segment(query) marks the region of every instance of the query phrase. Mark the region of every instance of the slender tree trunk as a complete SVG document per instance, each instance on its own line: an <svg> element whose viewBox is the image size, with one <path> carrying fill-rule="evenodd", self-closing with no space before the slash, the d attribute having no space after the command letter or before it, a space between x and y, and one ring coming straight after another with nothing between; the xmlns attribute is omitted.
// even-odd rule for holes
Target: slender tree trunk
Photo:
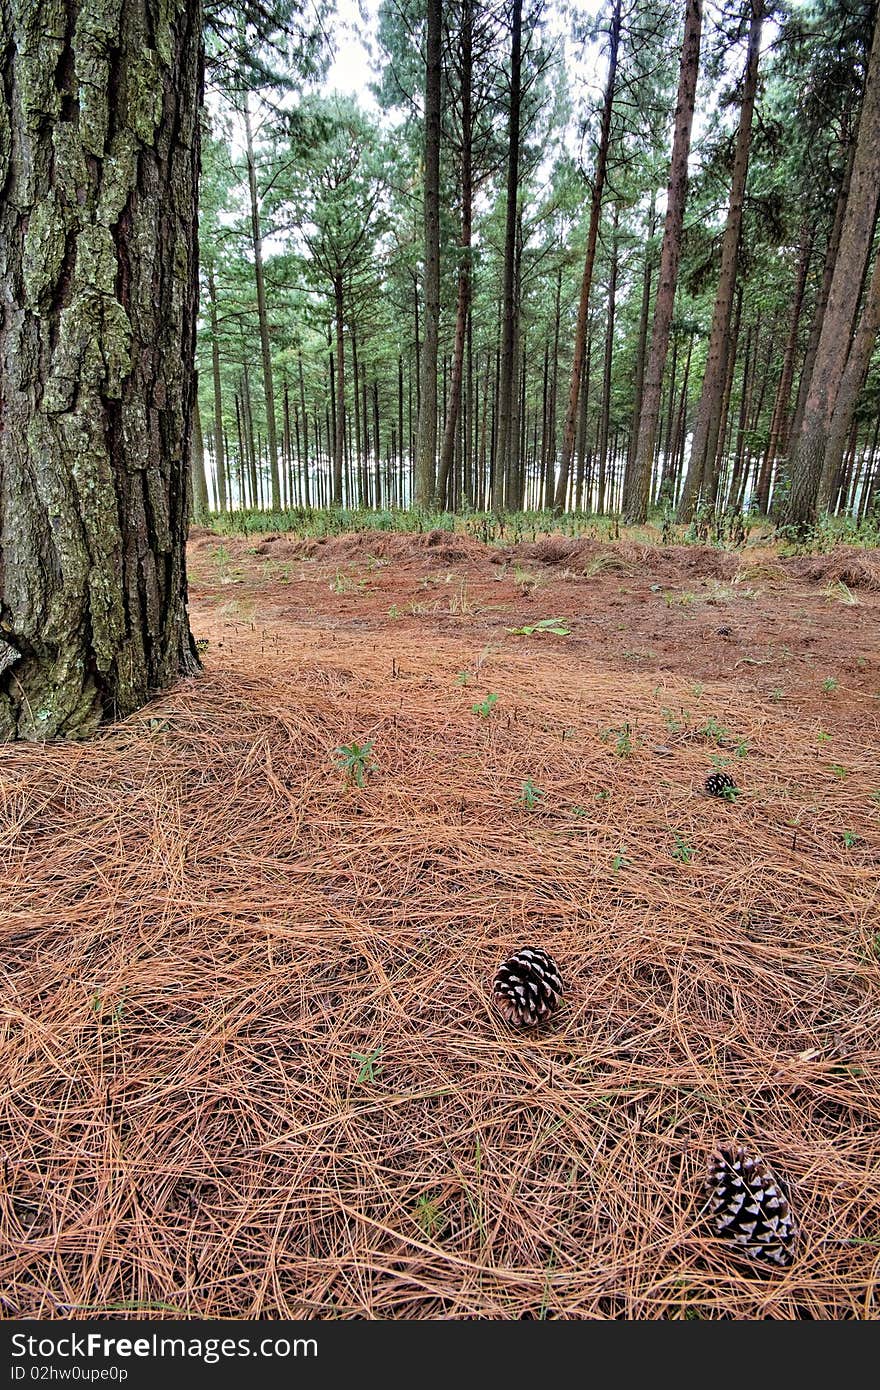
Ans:
<svg viewBox="0 0 880 1390"><path fill-rule="evenodd" d="M226 466L224 446L218 319L216 297L216 285L213 265L209 265L207 280L208 285L212 354L214 431L215 445L215 463L218 510L224 514L227 509L227 495Z"/></svg>
<svg viewBox="0 0 880 1390"><path fill-rule="evenodd" d="M716 443L711 462L707 461L705 484L705 495L707 503L713 507L717 507L720 481L723 473L726 453L725 436L737 356L743 296L741 286L736 293L736 308L733 324L725 350L726 364L725 375L722 392Z"/></svg>
<svg viewBox="0 0 880 1390"><path fill-rule="evenodd" d="M204 446L197 392L193 402L191 459L192 477L192 516L195 523L203 524L207 521L209 513L209 502L204 455Z"/></svg>
<svg viewBox="0 0 880 1390"><path fill-rule="evenodd" d="M343 282L341 275L337 275L333 280L335 315L336 356L335 369L335 383L332 382L333 360L331 354L331 400L335 400L334 415L333 477L331 505L341 507L343 503L343 478L345 430L344 355L344 305Z"/></svg>
<svg viewBox="0 0 880 1390"><path fill-rule="evenodd" d="M310 506L309 448L308 425L308 416L306 404L303 367L301 354L298 354L298 372L300 395L300 404L303 420L303 468L302 472L304 505Z"/></svg>
<svg viewBox="0 0 880 1390"><path fill-rule="evenodd" d="M702 0L686 0L685 20L663 243L661 251L658 288L650 348L638 424L632 487L626 505L628 521L640 524L646 521L664 371L671 327L681 254L683 223L687 194L689 154L701 41Z"/></svg>
<svg viewBox="0 0 880 1390"><path fill-rule="evenodd" d="M757 88L758 62L764 15L764 0L751 0L751 18L739 124L734 161L730 199L721 255L721 266L710 335L707 361L693 438L688 472L679 502L678 520L685 523L691 520L699 497L706 483L710 481L718 442L736 276L754 107Z"/></svg>
<svg viewBox="0 0 880 1390"><path fill-rule="evenodd" d="M619 215L619 207L615 202L612 219L612 252L611 271L609 284L603 381L603 392L600 421L598 480L598 510L601 514L605 510L606 494L606 482L610 420L612 364L617 282L619 264L617 235Z"/></svg>
<svg viewBox="0 0 880 1390"><path fill-rule="evenodd" d="M820 509L828 504L831 484L824 467L829 435L850 348L851 336L872 239L877 207L877 192L880 185L880 13L875 24L862 108L858 126L849 192L835 264L806 399L799 437L792 442L790 461L791 492L784 514L785 523L801 531L811 525Z"/></svg>
<svg viewBox="0 0 880 1390"><path fill-rule="evenodd" d="M177 0L118 0L114 3L0 3L0 410L0 740L90 736L103 720L128 715L198 665L186 612L185 543L190 505L190 445L195 396L196 239L201 83L201 5ZM144 48L144 32L158 36L153 47Z"/></svg>
<svg viewBox="0 0 880 1390"><path fill-rule="evenodd" d="M425 190L424 195L425 263L424 280L425 322L420 375L420 398L415 479L415 505L423 507L430 505L435 489L437 441L437 365L440 304L439 191L441 82L441 0L427 0L427 48L425 106Z"/></svg>
<svg viewBox="0 0 880 1390"><path fill-rule="evenodd" d="M271 506L274 511L280 509L280 486L271 355L263 264L263 246L251 121L248 101L245 95L243 107L251 217L251 224L264 390L267 422L267 433L271 486Z"/></svg>
<svg viewBox="0 0 880 1390"><path fill-rule="evenodd" d="M656 196L653 190L647 219L642 285L642 294L637 343L633 420L628 449L623 494L623 511L628 511L635 480L635 462L638 439L638 431L644 387L647 343L647 333L650 309L652 275L653 271L651 243L656 229ZM658 392L658 414L660 397Z"/></svg>
<svg viewBox="0 0 880 1390"><path fill-rule="evenodd" d="M516 412L515 379L517 366L516 347L516 259L520 142L522 41L522 0L512 0L511 37L511 70L506 197L505 249L504 254L500 372L497 400L497 437L495 442L492 493L492 510L499 515L504 508L506 487L513 470L511 460L515 451L513 419Z"/></svg>
<svg viewBox="0 0 880 1390"><path fill-rule="evenodd" d="M812 229L805 222L802 226L794 292L781 373L774 402L769 438L757 481L755 499L759 513L766 515L769 507L770 488L773 466L779 453L784 455L787 447L787 424L800 320L813 244Z"/></svg>
<svg viewBox="0 0 880 1390"><path fill-rule="evenodd" d="M461 161L461 246L458 282L458 296L452 368L436 491L436 504L442 509L446 504L447 485L461 405L466 331L469 318L470 305L472 218L473 187L472 182L472 78L473 0L463 0L462 7L460 49L461 57L460 72L462 137Z"/></svg>
<svg viewBox="0 0 880 1390"><path fill-rule="evenodd" d="M609 58L596 167L593 179L590 218L584 269L581 283L568 402L563 432L559 472L555 490L554 509L558 514L564 507L576 431L578 403L587 330L587 320L610 141L622 16L622 0L614 0L609 33Z"/></svg>

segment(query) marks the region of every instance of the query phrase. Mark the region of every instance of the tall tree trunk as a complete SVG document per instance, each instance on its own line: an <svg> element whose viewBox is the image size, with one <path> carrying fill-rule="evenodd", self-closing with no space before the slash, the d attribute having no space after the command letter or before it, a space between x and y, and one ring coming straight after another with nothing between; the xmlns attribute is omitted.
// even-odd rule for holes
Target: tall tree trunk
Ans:
<svg viewBox="0 0 880 1390"><path fill-rule="evenodd" d="M757 482L755 498L759 513L766 515L769 505L770 487L774 462L779 454L784 454L787 448L788 416L798 338L798 333L807 277L813 244L813 232L805 222L801 231L794 292L781 374L775 398L768 441Z"/></svg>
<svg viewBox="0 0 880 1390"><path fill-rule="evenodd" d="M499 515L504 508L506 486L512 472L511 457L515 453L513 418L516 414L515 381L517 367L516 352L516 258L520 141L522 40L522 0L512 0L510 105L509 109L505 241L503 278L502 321L500 371L497 401L498 423L494 454L492 494L492 510Z"/></svg>
<svg viewBox="0 0 880 1390"><path fill-rule="evenodd" d="M273 380L263 264L263 246L251 121L248 101L246 95L243 102L243 111L246 141L246 156L250 201L251 225L263 378L267 423L267 433L271 486L271 508L277 511L281 506Z"/></svg>
<svg viewBox="0 0 880 1390"><path fill-rule="evenodd" d="M345 430L344 357L344 302L342 277L338 274L333 280L335 315L336 355L335 372L335 382L331 387L331 400L335 401L333 416L334 439L333 450L333 476L331 505L341 507L343 503L343 478ZM331 355L331 379L333 374L333 360Z"/></svg>
<svg viewBox="0 0 880 1390"><path fill-rule="evenodd" d="M303 421L303 468L302 472L303 484L303 499L306 506L311 506L310 493L309 459L308 416L306 404L302 358L301 352L298 356L298 373L300 393L300 405Z"/></svg>
<svg viewBox="0 0 880 1390"><path fill-rule="evenodd" d="M224 514L227 509L227 490L223 427L218 318L216 299L216 285L213 265L208 265L208 287L212 353L214 434L215 443L214 448L218 510Z"/></svg>
<svg viewBox="0 0 880 1390"><path fill-rule="evenodd" d="M652 335L638 424L632 485L627 503L627 520L640 524L646 521L664 371L670 334L681 254L683 222L687 193L689 154L701 41L702 0L686 0L685 23L667 199L667 207Z"/></svg>
<svg viewBox="0 0 880 1390"><path fill-rule="evenodd" d="M196 523L203 524L207 521L209 512L209 499L205 469L204 446L197 392L193 402L191 456L192 486L192 518Z"/></svg>
<svg viewBox="0 0 880 1390"><path fill-rule="evenodd" d="M828 504L832 480L825 476L824 465L829 433L847 360L866 265L870 251L877 208L877 191L880 186L880 13L875 24L862 108L858 126L849 192L835 264L805 404L799 436L792 443L789 465L791 491L784 513L784 523L803 531L816 519L817 509Z"/></svg>
<svg viewBox="0 0 880 1390"><path fill-rule="evenodd" d="M702 489L711 476L718 442L738 257L754 107L757 88L758 62L764 15L764 0L751 0L751 17L739 123L736 144L729 206L721 254L721 266L710 334L708 353L687 475L678 506L678 520L685 523L691 520Z"/></svg>
<svg viewBox="0 0 880 1390"><path fill-rule="evenodd" d="M584 268L581 283L568 402L563 433L559 471L555 490L554 509L558 514L564 508L577 424L578 403L587 330L587 318L609 150L621 27L622 0L614 0L609 33L609 62L605 91L596 166L593 179L590 218Z"/></svg>
<svg viewBox="0 0 880 1390"><path fill-rule="evenodd" d="M647 332L650 309L653 258L651 244L656 228L656 196L652 188L651 198L647 220L643 269L641 306L637 342L633 416L632 426L628 448L623 493L623 511L628 511L635 480L635 462L638 439L638 431L644 387L647 344ZM658 417L660 396L658 392Z"/></svg>
<svg viewBox="0 0 880 1390"><path fill-rule="evenodd" d="M88 737L104 719L126 716L198 665L186 611L185 543L190 502L190 440L195 397L194 348L197 296L196 220L201 86L201 5L174 0L119 0L114 3L0 3L0 303L0 739Z"/></svg>
<svg viewBox="0 0 880 1390"><path fill-rule="evenodd" d="M421 357L419 414L415 472L415 505L425 507L429 506L435 489L437 430L437 366L440 305L439 194L441 83L441 0L427 0L427 39L425 105L425 181L424 204L425 254L424 288L425 310L424 338Z"/></svg>
<svg viewBox="0 0 880 1390"><path fill-rule="evenodd" d="M610 422L612 365L617 282L619 263L617 234L619 215L619 207L615 202L612 220L612 252L611 271L609 283L603 382L603 392L600 421L598 480L598 510L601 514L605 509L606 495L606 476Z"/></svg>
<svg viewBox="0 0 880 1390"><path fill-rule="evenodd" d="M846 439L851 428L859 395L867 373L880 325L880 251L878 251L870 283L866 293L857 329L851 345L832 416L826 443L822 482L819 489L818 507L827 506L832 481L841 467Z"/></svg>
<svg viewBox="0 0 880 1390"><path fill-rule="evenodd" d="M435 499L441 509L446 505L447 483L453 458L454 445L461 405L466 331L469 319L470 303L473 182L472 172L472 80L473 0L463 0L460 42L461 132L461 246L458 282L458 296L452 369Z"/></svg>
<svg viewBox="0 0 880 1390"><path fill-rule="evenodd" d="M556 444L558 385L559 369L559 341L560 337L562 269L561 264L557 271L555 303L553 351L550 393L547 412L545 461L546 471L545 491L543 501L544 509L551 510L555 504Z"/></svg>

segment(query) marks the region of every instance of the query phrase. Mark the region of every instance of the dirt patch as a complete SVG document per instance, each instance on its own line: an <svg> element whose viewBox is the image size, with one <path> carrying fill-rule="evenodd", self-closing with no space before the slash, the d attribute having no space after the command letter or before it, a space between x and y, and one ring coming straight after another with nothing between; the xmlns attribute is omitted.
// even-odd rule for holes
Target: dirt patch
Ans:
<svg viewBox="0 0 880 1390"><path fill-rule="evenodd" d="M763 556L761 575L694 574L676 554L626 550L625 565L569 577L572 564L467 544L465 557L436 561L447 540L366 534L288 554L301 541L197 536L189 552L193 630L208 641L204 672L89 744L0 749L0 934L7 1005L0 1045L4 1312L13 1317L397 1318L874 1319L880 1236L880 986L876 910L880 847L878 596L840 604ZM715 1145L735 1138L762 1152L789 1193L800 1233L794 1265L785 1274L758 1277L713 1235L702 1214L702 1178ZM564 1007L538 1035L512 1033L490 1005L491 976L506 953L529 943L550 950L563 972ZM704 779L721 766L742 790L732 804L704 794ZM355 744L363 757L363 788L339 764Z"/></svg>

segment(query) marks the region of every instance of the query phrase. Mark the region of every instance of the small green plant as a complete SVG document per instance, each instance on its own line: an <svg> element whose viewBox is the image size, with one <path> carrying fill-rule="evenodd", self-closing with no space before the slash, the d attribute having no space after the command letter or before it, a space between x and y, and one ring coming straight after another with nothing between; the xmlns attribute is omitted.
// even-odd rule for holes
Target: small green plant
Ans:
<svg viewBox="0 0 880 1390"><path fill-rule="evenodd" d="M351 1060L359 1063L360 1067L355 1084L362 1085L367 1082L374 1083L377 1075L382 1069L382 1064L377 1061L383 1050L381 1045L366 1055L356 1051L351 1052Z"/></svg>
<svg viewBox="0 0 880 1390"><path fill-rule="evenodd" d="M523 805L528 809L534 809L538 802L545 794L544 790L536 786L531 779L526 779L522 784L520 800Z"/></svg>
<svg viewBox="0 0 880 1390"><path fill-rule="evenodd" d="M578 818L584 818L587 814L587 809L579 804L571 808L572 815Z"/></svg>
<svg viewBox="0 0 880 1390"><path fill-rule="evenodd" d="M880 789L879 789L872 792L869 799L876 805L880 806Z"/></svg>
<svg viewBox="0 0 880 1390"><path fill-rule="evenodd" d="M831 741L832 735L821 729L816 733L816 741L821 744Z"/></svg>
<svg viewBox="0 0 880 1390"><path fill-rule="evenodd" d="M459 672L456 678L457 684L462 687L466 687L472 680L472 675L470 671L466 670Z"/></svg>
<svg viewBox="0 0 880 1390"><path fill-rule="evenodd" d="M847 830L841 833L844 845L847 849L853 848L858 842L860 837L852 831Z"/></svg>
<svg viewBox="0 0 880 1390"><path fill-rule="evenodd" d="M777 702L781 701L784 695L783 689L778 687L771 690L770 697L773 702Z"/></svg>
<svg viewBox="0 0 880 1390"><path fill-rule="evenodd" d="M845 766L838 764L831 764L831 770L834 776L840 779L846 778L848 774L848 770Z"/></svg>
<svg viewBox="0 0 880 1390"><path fill-rule="evenodd" d="M600 732L600 738L605 742L614 741L614 752L616 756L623 758L631 755L633 751L633 743L632 728L629 722L625 722L622 726L609 728Z"/></svg>
<svg viewBox="0 0 880 1390"><path fill-rule="evenodd" d="M394 619L399 619L402 615L396 604L393 604L388 611L389 618Z"/></svg>
<svg viewBox="0 0 880 1390"><path fill-rule="evenodd" d="M530 636L535 634L548 633L555 635L564 636L570 635L570 629L564 625L564 619L549 618L540 620L533 624L516 628L506 628L506 631L512 635L519 635Z"/></svg>
<svg viewBox="0 0 880 1390"><path fill-rule="evenodd" d="M832 677L827 677L822 682L822 690L826 693L831 693L837 690L839 683L837 679Z"/></svg>
<svg viewBox="0 0 880 1390"><path fill-rule="evenodd" d="M672 857L678 861L684 863L690 863L694 857L694 850L677 831L673 832L675 844L672 853Z"/></svg>
<svg viewBox="0 0 880 1390"><path fill-rule="evenodd" d="M419 1197L414 1210L415 1219L426 1237L433 1238L441 1235L447 1224L447 1219L441 1208L438 1194L430 1195L424 1194Z"/></svg>
<svg viewBox="0 0 880 1390"><path fill-rule="evenodd" d="M629 867L628 851L626 846L622 845L612 858L612 863L613 871L616 872Z"/></svg>
<svg viewBox="0 0 880 1390"><path fill-rule="evenodd" d="M472 707L473 712L483 718L490 718L493 707L499 698L497 694L490 691L482 702L474 703Z"/></svg>
<svg viewBox="0 0 880 1390"><path fill-rule="evenodd" d="M661 714L670 733L676 733L681 731L687 724L690 718L690 712L682 708L677 712L667 708L661 708Z"/></svg>
<svg viewBox="0 0 880 1390"><path fill-rule="evenodd" d="M699 700L702 696L704 692L704 687L702 683L694 683L689 686L689 690L694 699Z"/></svg>
<svg viewBox="0 0 880 1390"><path fill-rule="evenodd" d="M610 796L610 792L607 790L601 790L595 794L595 800L601 802L607 801Z"/></svg>
<svg viewBox="0 0 880 1390"><path fill-rule="evenodd" d="M375 764L370 755L375 740L368 740L361 745L354 741L348 745L339 746L334 751L339 755L336 764L347 776L351 782L361 788L365 786L365 775L369 772L375 770Z"/></svg>
<svg viewBox="0 0 880 1390"><path fill-rule="evenodd" d="M749 747L748 741L744 739L740 739L736 742L734 750L737 757L744 758L748 755Z"/></svg>
<svg viewBox="0 0 880 1390"><path fill-rule="evenodd" d="M91 1001L91 1008L97 1019L102 1022L107 1019L117 1024L121 1024L125 1010L125 998L128 990L124 986L120 994L120 1001L110 1009L106 1009L103 995L97 990L93 995Z"/></svg>

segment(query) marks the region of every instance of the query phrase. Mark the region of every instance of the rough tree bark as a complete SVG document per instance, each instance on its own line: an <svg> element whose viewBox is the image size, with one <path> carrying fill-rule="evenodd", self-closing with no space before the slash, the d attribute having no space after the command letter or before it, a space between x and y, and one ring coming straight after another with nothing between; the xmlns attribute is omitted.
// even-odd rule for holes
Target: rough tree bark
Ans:
<svg viewBox="0 0 880 1390"><path fill-rule="evenodd" d="M427 0L427 17L425 113L425 181L424 204L425 250L424 290L425 311L424 338L421 351L419 409L414 488L414 501L417 506L430 506L435 487L437 432L437 366L440 302L439 201L440 116L441 110L441 0Z"/></svg>
<svg viewBox="0 0 880 1390"><path fill-rule="evenodd" d="M803 412L799 435L793 440L789 463L791 490L783 515L784 523L801 531L813 524L819 507L827 504L831 482L824 478L824 462L830 427L850 349L852 331L872 240L877 207L877 191L880 186L880 13L875 23L861 114L857 130L849 190L838 249Z"/></svg>
<svg viewBox="0 0 880 1390"><path fill-rule="evenodd" d="M845 367L828 431L822 475L817 502L820 509L828 508L833 483L841 468L847 438L852 427L859 395L867 373L880 325L880 251L878 251L856 331Z"/></svg>
<svg viewBox="0 0 880 1390"><path fill-rule="evenodd" d="M217 308L216 284L213 266L209 266L207 276L211 333L214 424L214 450L216 477L218 510L224 514L227 510L228 502L227 497L226 466L223 431L222 396L219 344L219 330Z"/></svg>
<svg viewBox="0 0 880 1390"><path fill-rule="evenodd" d="M0 15L0 612L0 738L89 737L103 720L130 714L180 675L199 669L186 612L185 544L189 507L190 441L195 385L193 365L197 294L196 222L201 82L201 4L172 0L1 0Z"/></svg>
<svg viewBox="0 0 880 1390"><path fill-rule="evenodd" d="M761 465L754 498L760 513L766 515L768 510L773 466L778 455L785 453L787 446L788 416L800 319L813 244L813 229L805 222L801 230L794 293L780 379L774 401L769 438Z"/></svg>
<svg viewBox="0 0 880 1390"><path fill-rule="evenodd" d="M555 491L554 510L558 513L564 509L577 426L578 404L587 329L587 318L607 165L622 18L622 0L615 0L609 31L609 61L600 131L600 137L593 183L587 245L580 292L569 393L562 442L559 470Z"/></svg>
<svg viewBox="0 0 880 1390"><path fill-rule="evenodd" d="M751 0L751 14L739 125L736 142L730 198L721 254L721 265L710 334L707 360L694 432L688 470L678 507L677 521L690 523L706 476L712 473L718 442L736 276L755 99L757 90L758 62L764 15L764 0Z"/></svg>
<svg viewBox="0 0 880 1390"><path fill-rule="evenodd" d="M667 199L667 208L660 262L658 287L648 363L645 371L631 488L625 502L628 521L639 524L646 522L664 372L669 341L682 247L683 222L687 192L689 155L701 42L702 0L686 0L685 23Z"/></svg>

